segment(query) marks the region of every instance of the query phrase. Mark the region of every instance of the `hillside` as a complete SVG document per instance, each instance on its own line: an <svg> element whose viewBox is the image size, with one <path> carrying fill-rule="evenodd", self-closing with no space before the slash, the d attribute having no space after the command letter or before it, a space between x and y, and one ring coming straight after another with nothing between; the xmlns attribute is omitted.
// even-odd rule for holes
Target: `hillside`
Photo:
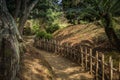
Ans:
<svg viewBox="0 0 120 80"><path fill-rule="evenodd" d="M90 24L85 24L77 25L69 26L60 30L56 31L53 35L56 37L54 38L58 40L62 43L66 43L67 42L72 46L79 46L79 44L84 45L90 47L92 47L94 49L98 49L98 50L102 49L107 50L113 48L109 45L111 44L109 43L106 35L105 34L104 30L100 25L93 23L88 23Z"/></svg>
<svg viewBox="0 0 120 80"><path fill-rule="evenodd" d="M59 40L61 43L62 44L69 43L71 46L78 47L81 45L89 47L91 47L95 52L96 50L105 54L106 61L108 61L108 57L111 56L112 56L115 62L114 65L115 65L119 66L117 65L119 62L119 52L117 52L114 48L109 42L106 35L104 30L99 24L93 23L88 23L90 24L73 25L69 26L57 31L53 34L55 39Z"/></svg>

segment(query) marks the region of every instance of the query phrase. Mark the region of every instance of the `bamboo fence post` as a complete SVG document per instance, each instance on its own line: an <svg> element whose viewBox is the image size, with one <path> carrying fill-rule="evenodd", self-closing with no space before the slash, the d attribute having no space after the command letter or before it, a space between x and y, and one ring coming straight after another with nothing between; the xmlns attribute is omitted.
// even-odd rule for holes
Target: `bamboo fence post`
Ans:
<svg viewBox="0 0 120 80"><path fill-rule="evenodd" d="M113 61L111 55L109 58L109 66L110 66L109 70L110 76L110 80L114 79L113 78Z"/></svg>
<svg viewBox="0 0 120 80"><path fill-rule="evenodd" d="M52 54L54 51L54 40L52 40Z"/></svg>
<svg viewBox="0 0 120 80"><path fill-rule="evenodd" d="M48 38L46 41L47 46L46 44L46 49L48 52Z"/></svg>
<svg viewBox="0 0 120 80"><path fill-rule="evenodd" d="M81 63L82 69L84 67L83 60L83 48L81 47L80 46L81 50Z"/></svg>
<svg viewBox="0 0 120 80"><path fill-rule="evenodd" d="M56 55L57 52L57 41L55 39L55 50L54 51Z"/></svg>
<svg viewBox="0 0 120 80"><path fill-rule="evenodd" d="M44 50L46 50L46 39L44 39Z"/></svg>
<svg viewBox="0 0 120 80"><path fill-rule="evenodd" d="M47 39L45 39L45 49L47 52Z"/></svg>
<svg viewBox="0 0 120 80"><path fill-rule="evenodd" d="M43 39L41 39L40 43L41 47L40 45L41 49L43 49Z"/></svg>
<svg viewBox="0 0 120 80"><path fill-rule="evenodd" d="M60 55L60 51L61 47L60 49L61 46L59 40L58 42L58 55Z"/></svg>
<svg viewBox="0 0 120 80"><path fill-rule="evenodd" d="M55 50L54 51L56 55L57 52L57 41L55 39Z"/></svg>
<svg viewBox="0 0 120 80"><path fill-rule="evenodd" d="M120 80L120 59L119 61L119 80Z"/></svg>
<svg viewBox="0 0 120 80"><path fill-rule="evenodd" d="M53 52L54 48L54 40L52 40L52 51L50 52Z"/></svg>
<svg viewBox="0 0 120 80"><path fill-rule="evenodd" d="M98 62L98 52L96 50L96 71L95 72L96 80L98 80L98 65L99 67Z"/></svg>
<svg viewBox="0 0 120 80"><path fill-rule="evenodd" d="M41 39L41 49L43 49L43 43L44 43L43 39Z"/></svg>
<svg viewBox="0 0 120 80"><path fill-rule="evenodd" d="M42 39L40 39L40 44L39 42L40 46L40 49L42 49L41 44L42 46Z"/></svg>
<svg viewBox="0 0 120 80"><path fill-rule="evenodd" d="M49 51L50 53L51 45L51 40L49 40Z"/></svg>
<svg viewBox="0 0 120 80"><path fill-rule="evenodd" d="M56 40L53 41L54 46L53 51L55 54L56 50Z"/></svg>
<svg viewBox="0 0 120 80"><path fill-rule="evenodd" d="M46 50L46 39L44 39L44 50Z"/></svg>
<svg viewBox="0 0 120 80"><path fill-rule="evenodd" d="M66 43L64 46L63 56L65 57L66 55Z"/></svg>
<svg viewBox="0 0 120 80"><path fill-rule="evenodd" d="M47 45L46 47L47 41L47 39L45 39L45 51L47 51Z"/></svg>
<svg viewBox="0 0 120 80"><path fill-rule="evenodd" d="M48 45L48 51L50 51L50 44L51 40L49 40Z"/></svg>
<svg viewBox="0 0 120 80"><path fill-rule="evenodd" d="M43 39L41 39L41 49L43 49Z"/></svg>
<svg viewBox="0 0 120 80"><path fill-rule="evenodd" d="M87 54L87 48L85 48L85 68L87 71L87 60L88 62L87 57L88 57Z"/></svg>
<svg viewBox="0 0 120 80"><path fill-rule="evenodd" d="M72 58L72 48L71 46L70 55L71 60Z"/></svg>
<svg viewBox="0 0 120 80"><path fill-rule="evenodd" d="M69 46L67 42L66 49L67 47L66 56L70 55L69 54L68 50Z"/></svg>
<svg viewBox="0 0 120 80"><path fill-rule="evenodd" d="M56 41L56 46L57 44L56 48L56 52L58 55L58 48L59 44L57 40Z"/></svg>
<svg viewBox="0 0 120 80"><path fill-rule="evenodd" d="M43 39L43 43L44 41L43 46L44 44L43 48L45 51L45 39Z"/></svg>
<svg viewBox="0 0 120 80"><path fill-rule="evenodd" d="M102 61L101 59L102 63L102 80L104 80L104 74L105 76L104 71L104 54L102 54Z"/></svg>
<svg viewBox="0 0 120 80"><path fill-rule="evenodd" d="M45 45L46 47L45 42L45 38L44 41L44 51L45 49Z"/></svg>
<svg viewBox="0 0 120 80"><path fill-rule="evenodd" d="M78 48L75 49L76 57L76 62L78 62L78 56L79 58L78 52Z"/></svg>
<svg viewBox="0 0 120 80"><path fill-rule="evenodd" d="M39 47L41 50L41 45L40 44L41 40L39 39L38 38L38 43L36 44L35 45ZM37 41L36 39L35 44Z"/></svg>
<svg viewBox="0 0 120 80"><path fill-rule="evenodd" d="M73 47L72 47L71 51L72 49L71 54L71 58L73 62L74 60L74 58Z"/></svg>
<svg viewBox="0 0 120 80"><path fill-rule="evenodd" d="M60 46L59 47L59 55L61 55L61 49L62 45L59 41Z"/></svg>
<svg viewBox="0 0 120 80"><path fill-rule="evenodd" d="M66 42L65 47L64 55L66 58L67 54L67 44Z"/></svg>
<svg viewBox="0 0 120 80"><path fill-rule="evenodd" d="M50 53L52 50L52 39L50 42Z"/></svg>
<svg viewBox="0 0 120 80"><path fill-rule="evenodd" d="M63 57L64 49L64 44L63 44L62 48L61 52L62 50L61 54Z"/></svg>
<svg viewBox="0 0 120 80"><path fill-rule="evenodd" d="M62 44L60 42L59 45L60 43L59 50L59 55L61 55L61 48Z"/></svg>
<svg viewBox="0 0 120 80"><path fill-rule="evenodd" d="M72 59L74 62L74 55L75 57L74 50L74 46L72 49Z"/></svg>
<svg viewBox="0 0 120 80"><path fill-rule="evenodd" d="M80 53L79 48L77 52L78 56L78 64L80 64L80 55L79 51Z"/></svg>
<svg viewBox="0 0 120 80"><path fill-rule="evenodd" d="M53 50L53 40L51 40L51 53Z"/></svg>
<svg viewBox="0 0 120 80"><path fill-rule="evenodd" d="M44 51L44 43L45 43L43 38L43 48L42 48Z"/></svg>
<svg viewBox="0 0 120 80"><path fill-rule="evenodd" d="M62 53L63 44L61 44L60 49L60 57Z"/></svg>
<svg viewBox="0 0 120 80"><path fill-rule="evenodd" d="M42 49L41 46L42 39L40 39L39 45L40 49Z"/></svg>
<svg viewBox="0 0 120 80"><path fill-rule="evenodd" d="M73 47L73 55L74 53L73 59L74 57L73 61L75 61L76 57L75 47L74 49Z"/></svg>
<svg viewBox="0 0 120 80"><path fill-rule="evenodd" d="M93 65L92 60L92 49L90 49L90 74L92 74L93 70L92 72L93 68L92 70L92 63Z"/></svg>
<svg viewBox="0 0 120 80"><path fill-rule="evenodd" d="M59 46L59 41L56 40L56 46L57 44L56 48L56 52L58 55L59 51L59 48L60 44Z"/></svg>
<svg viewBox="0 0 120 80"><path fill-rule="evenodd" d="M53 40L53 54L55 51L55 40Z"/></svg>
<svg viewBox="0 0 120 80"><path fill-rule="evenodd" d="M55 40L53 40L53 48L52 52L54 53L55 47Z"/></svg>
<svg viewBox="0 0 120 80"><path fill-rule="evenodd" d="M63 50L63 43L60 48L60 56L62 56Z"/></svg>

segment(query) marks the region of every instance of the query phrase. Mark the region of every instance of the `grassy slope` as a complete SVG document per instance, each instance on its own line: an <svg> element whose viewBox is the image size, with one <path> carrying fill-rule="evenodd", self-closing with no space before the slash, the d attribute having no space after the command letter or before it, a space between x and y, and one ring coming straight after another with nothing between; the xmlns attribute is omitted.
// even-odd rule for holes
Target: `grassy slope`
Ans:
<svg viewBox="0 0 120 80"><path fill-rule="evenodd" d="M90 24L85 24L77 25L69 26L60 30L56 31L53 35L55 36L54 38L58 40L62 43L68 43L72 46L79 46L80 44L83 45L90 47L98 51L105 53L107 58L112 55L115 60L115 62L118 61L119 57L118 58L119 53L113 50L112 51L113 47L110 44L108 40L106 35L105 34L104 30L100 25L93 23L88 23Z"/></svg>
<svg viewBox="0 0 120 80"><path fill-rule="evenodd" d="M84 44L90 47L95 48L101 47L102 48L109 48L109 46L105 45L110 43L105 43L109 41L108 40L106 36L103 28L99 26L96 26L96 24L90 23L91 24L87 24L79 25L69 26L60 30L59 30L54 33L55 39L56 39L60 41L62 42L60 43L65 43L67 42L71 44L73 46L77 44L77 45L80 44Z"/></svg>

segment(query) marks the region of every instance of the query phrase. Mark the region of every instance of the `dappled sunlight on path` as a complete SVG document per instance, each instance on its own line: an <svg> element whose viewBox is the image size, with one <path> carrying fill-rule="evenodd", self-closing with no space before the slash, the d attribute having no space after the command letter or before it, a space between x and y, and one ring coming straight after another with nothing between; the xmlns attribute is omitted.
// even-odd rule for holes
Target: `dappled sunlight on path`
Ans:
<svg viewBox="0 0 120 80"><path fill-rule="evenodd" d="M88 72L83 72L81 67L79 66L81 65L78 65L75 63L69 60L57 55L43 51L40 50L39 52L42 54L51 66L53 70L54 71L55 71L57 78L57 80L92 80L92 76L87 73Z"/></svg>

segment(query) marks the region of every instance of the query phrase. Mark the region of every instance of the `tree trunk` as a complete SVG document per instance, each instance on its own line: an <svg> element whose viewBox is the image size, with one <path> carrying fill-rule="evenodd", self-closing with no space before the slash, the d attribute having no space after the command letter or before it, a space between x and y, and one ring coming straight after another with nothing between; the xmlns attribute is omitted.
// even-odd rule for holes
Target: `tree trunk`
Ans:
<svg viewBox="0 0 120 80"><path fill-rule="evenodd" d="M104 17L105 21L105 31L108 38L110 42L116 49L120 51L120 40L116 34L114 29L113 28L114 24L113 26L112 17L110 14L106 14Z"/></svg>
<svg viewBox="0 0 120 80"><path fill-rule="evenodd" d="M20 52L19 49L19 45L18 38L21 39L20 35L19 34L18 30L13 18L9 12L8 13L7 7L5 1L6 0L0 0L0 80L16 80L16 75L19 69L19 58L20 60L19 56Z"/></svg>
<svg viewBox="0 0 120 80"><path fill-rule="evenodd" d="M29 15L31 11L38 2L40 0L35 0L28 6L27 7L27 2L25 1L24 5L23 14L20 18L19 25L19 29L21 36L23 33L23 31L25 23L26 22Z"/></svg>
<svg viewBox="0 0 120 80"><path fill-rule="evenodd" d="M14 17L14 18L17 23L17 19L20 11L21 4L21 0L16 0L16 7Z"/></svg>

